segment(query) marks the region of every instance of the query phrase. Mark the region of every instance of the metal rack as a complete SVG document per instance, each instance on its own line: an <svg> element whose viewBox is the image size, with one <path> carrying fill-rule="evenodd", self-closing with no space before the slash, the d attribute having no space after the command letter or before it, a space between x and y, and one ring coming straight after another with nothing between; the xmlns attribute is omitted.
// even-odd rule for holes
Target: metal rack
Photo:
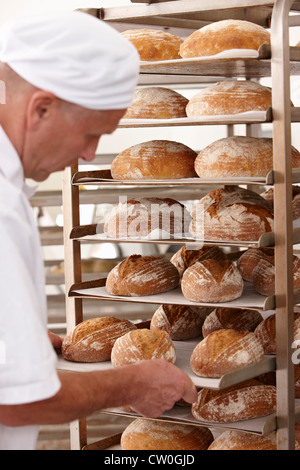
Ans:
<svg viewBox="0 0 300 470"><path fill-rule="evenodd" d="M156 83L168 83L168 76L172 83L201 82L229 77L259 78L265 76L271 77L273 96L272 109L262 120L246 122L250 134L252 124L271 122L273 131L273 170L270 181L247 182L258 185L274 184L274 232L270 243L275 245L276 276L275 294L270 305L276 312L276 329L277 355L272 367L276 367L277 391L277 410L272 423L272 429L277 430L278 450L295 449L295 422L300 419L294 396L294 366L292 362L293 324L294 308L300 297L293 291L292 268L293 245L299 242L297 231L293 231L291 208L292 202L291 188L293 183L300 183L299 173L291 170L291 123L300 122L300 110L290 106L290 75L300 75L300 50L289 46L289 25L300 25L299 15L300 3L289 0L202 0L182 0L145 2L136 0L134 5L123 7L91 9L90 13L120 29L125 26L150 25L161 28L181 28L185 31L196 29L210 22L228 18L246 19L266 27L271 27L271 47L266 49L255 59L238 58L219 63L212 59L196 60L188 65L178 61L170 63L141 63L141 84L145 83L145 77L150 73ZM89 177L90 182L107 189L120 190L120 185L116 182L94 178L95 174L81 174L77 165L65 171L63 186L66 303L68 330L73 329L83 318L82 303L84 299L98 297L90 294L88 289L103 286L104 281L82 282L81 267L81 243L86 242L99 242L91 239L93 227L81 227L79 213L80 202L79 186L80 176ZM74 449L86 446L86 431L85 420L71 424L71 444ZM199 122L179 121L174 124L179 126L194 125L227 125L229 134L233 132L233 125L240 122L233 119L226 122L212 119ZM212 183L200 181L192 185L187 184L172 185L173 190L199 191L202 185ZM139 122L134 124L122 121L119 127L152 127L155 123ZM223 186L224 180L220 179L212 182ZM156 125L169 126L170 122L161 122ZM121 191L130 189L122 184ZM139 189L131 184L130 190ZM152 299L153 304L161 300ZM166 184L166 191L171 188ZM107 297L99 295L102 300ZM295 14L289 17L292 10ZM179 419L174 416L168 419Z"/></svg>

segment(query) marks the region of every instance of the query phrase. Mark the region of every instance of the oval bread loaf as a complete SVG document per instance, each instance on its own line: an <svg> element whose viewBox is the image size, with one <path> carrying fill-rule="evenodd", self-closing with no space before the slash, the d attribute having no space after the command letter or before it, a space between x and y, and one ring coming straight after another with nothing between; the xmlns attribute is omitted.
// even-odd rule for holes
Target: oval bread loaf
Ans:
<svg viewBox="0 0 300 470"><path fill-rule="evenodd" d="M272 93L270 89L258 83L251 81L229 80L230 81L218 82L205 88L192 97L187 106L186 111L188 117L199 117L207 115L233 115L250 111L267 111L272 105Z"/></svg>
<svg viewBox="0 0 300 470"><path fill-rule="evenodd" d="M168 291L173 289L179 285L179 275L177 270L168 259L152 256L131 255L111 270L107 277L106 284L106 288L109 294L124 296L142 296L156 294Z"/></svg>
<svg viewBox="0 0 300 470"><path fill-rule="evenodd" d="M275 291L275 257L267 257L269 258L264 257L259 261L253 270L252 275L252 279L253 285L255 289L259 294L267 296L270 295L274 295ZM294 289L297 290L300 288L300 258L294 254L293 259L293 277Z"/></svg>
<svg viewBox="0 0 300 470"><path fill-rule="evenodd" d="M206 450L213 441L213 436L211 432L208 428L184 424L175 423L158 420L151 420L142 418L138 418L130 423L123 432L121 438L121 446L122 450Z"/></svg>
<svg viewBox="0 0 300 470"><path fill-rule="evenodd" d="M227 430L217 437L209 447L207 450L215 451L220 450L224 451L227 450L237 450L239 451L244 450L251 451L249 450L264 451L277 450L277 436L276 431L261 435L237 430Z"/></svg>
<svg viewBox="0 0 300 470"><path fill-rule="evenodd" d="M237 261L237 265L242 275L243 279L252 282L252 277L254 268L256 267L259 261L263 258L274 258L274 248L270 247L263 247L261 248L250 248L243 252Z"/></svg>
<svg viewBox="0 0 300 470"><path fill-rule="evenodd" d="M276 354L276 314L272 314L265 318L261 324L259 324L255 330L255 334L262 344L264 349L265 354ZM300 341L300 312L294 312L294 341Z"/></svg>
<svg viewBox="0 0 300 470"><path fill-rule="evenodd" d="M156 359L163 359L174 364L176 361L176 351L170 336L164 331L156 330L155 332L145 328L140 329L136 329L121 337L114 343L111 354L111 362L114 367L119 367L138 362L138 361Z"/></svg>
<svg viewBox="0 0 300 470"><path fill-rule="evenodd" d="M181 278L185 270L191 266L197 261L203 261L201 260L212 258L221 261L226 260L226 254L219 247L211 246L205 246L201 248L197 249L187 249L186 245L184 245L172 256L171 261L178 270L179 274Z"/></svg>
<svg viewBox="0 0 300 470"><path fill-rule="evenodd" d="M199 308L191 306L169 305L161 305L154 313L151 319L150 326L150 330L164 330L169 334L172 340L180 341L194 338L201 335L204 319L211 310L210 308Z"/></svg>
<svg viewBox="0 0 300 470"><path fill-rule="evenodd" d="M186 107L189 101L189 100L179 93L172 89L161 87L146 87L137 89L134 94L133 100L131 105L127 110L123 118L126 119L169 119L182 118L186 117Z"/></svg>
<svg viewBox="0 0 300 470"><path fill-rule="evenodd" d="M258 50L262 44L270 44L270 33L263 27L247 21L230 19L209 24L192 33L182 44L180 48L180 53L181 57L185 58L207 56L215 55L221 52L233 49L245 49Z"/></svg>
<svg viewBox="0 0 300 470"><path fill-rule="evenodd" d="M253 332L257 327L263 320L262 316L259 311L237 308L239 309L229 308L225 308L219 307L215 309L205 318L202 329L202 333L203 337L207 336L211 333L218 330L223 329L234 329L238 331L249 331Z"/></svg>
<svg viewBox="0 0 300 470"><path fill-rule="evenodd" d="M135 29L122 32L121 35L130 41L136 48L142 61L158 61L165 60L180 59L179 50L182 43L183 39L177 36L164 31L145 28L140 29Z"/></svg>
<svg viewBox="0 0 300 470"><path fill-rule="evenodd" d="M111 173L114 180L155 180L176 179L197 177L194 167L194 163L197 156L196 152L184 144L175 141L163 140L150 140L152 141L143 142L125 149L116 156L111 165Z"/></svg>
<svg viewBox="0 0 300 470"><path fill-rule="evenodd" d="M234 263L228 260L223 261L219 261L215 259L205 259L202 261L198 261L184 271L182 278L181 285L182 292L185 298L194 302L204 303L208 302L213 303L225 302L233 300L240 297L243 291L243 279L238 269Z"/></svg>
<svg viewBox="0 0 300 470"><path fill-rule="evenodd" d="M264 356L264 350L260 340L256 337L254 333L245 331L240 332L232 329L221 329L211 333L201 341L198 344L194 349L190 358L190 364L193 371L196 375L204 377L220 377L227 373L261 361Z"/></svg>
<svg viewBox="0 0 300 470"><path fill-rule="evenodd" d="M113 317L101 317L84 321L78 325L64 338L62 346L62 353L64 358L70 361L87 363L107 361L110 360L111 351L116 339L137 327L130 321L125 319L120 319Z"/></svg>
<svg viewBox="0 0 300 470"><path fill-rule="evenodd" d="M269 385L265 385L254 379L252 379L222 390L201 389L198 395L198 400L194 402L191 409L193 416L197 419L212 423L229 423L256 418L268 415L275 411L276 407L276 387Z"/></svg>

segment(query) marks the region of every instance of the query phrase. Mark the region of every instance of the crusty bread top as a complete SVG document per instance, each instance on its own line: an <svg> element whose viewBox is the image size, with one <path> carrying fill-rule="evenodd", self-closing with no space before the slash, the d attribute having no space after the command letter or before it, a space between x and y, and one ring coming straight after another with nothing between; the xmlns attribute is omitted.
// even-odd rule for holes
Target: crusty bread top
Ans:
<svg viewBox="0 0 300 470"><path fill-rule="evenodd" d="M228 260L221 261L211 258L207 258L209 259L204 259L195 263L194 262L195 269L200 270L204 273L206 273L206 276L213 280L216 284L221 284L225 276L227 276L229 272L233 271L234 267L233 263Z"/></svg>
<svg viewBox="0 0 300 470"><path fill-rule="evenodd" d="M114 324L122 322L122 320L114 317L97 317L99 318L91 319L87 320L77 325L73 331L72 338L72 343L74 344L80 341L85 337L95 332L105 328Z"/></svg>
<svg viewBox="0 0 300 470"><path fill-rule="evenodd" d="M150 61L180 59L179 50L182 43L183 39L177 36L164 31L145 28L137 29L127 30L121 33L121 35L130 41L138 50L141 60Z"/></svg>
<svg viewBox="0 0 300 470"><path fill-rule="evenodd" d="M230 392L240 390L249 387L256 386L260 386L264 387L264 384L263 384L257 380L253 379L250 379L235 385L219 390L209 389L207 388L202 390L201 395L198 397L200 398L197 404L197 408L200 408L212 400L216 397L220 397L220 396L229 394Z"/></svg>

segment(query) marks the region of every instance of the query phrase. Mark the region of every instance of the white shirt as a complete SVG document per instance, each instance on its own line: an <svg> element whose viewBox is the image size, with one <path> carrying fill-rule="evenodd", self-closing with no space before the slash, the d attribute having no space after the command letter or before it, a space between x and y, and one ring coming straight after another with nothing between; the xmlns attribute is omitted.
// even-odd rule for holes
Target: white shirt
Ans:
<svg viewBox="0 0 300 470"><path fill-rule="evenodd" d="M47 334L47 315L44 272L39 235L28 198L32 195L32 189L25 184L23 168L19 156L0 125L0 317L0 404L23 404L49 398L58 392L60 385L56 370L56 355ZM31 450L35 448L39 429L38 426L30 426L11 428L0 424L0 450L23 449Z"/></svg>

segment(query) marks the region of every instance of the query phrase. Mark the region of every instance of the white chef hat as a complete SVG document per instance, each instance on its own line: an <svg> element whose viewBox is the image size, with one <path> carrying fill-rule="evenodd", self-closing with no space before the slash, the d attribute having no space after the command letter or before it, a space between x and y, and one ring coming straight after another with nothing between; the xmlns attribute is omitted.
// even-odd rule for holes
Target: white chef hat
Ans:
<svg viewBox="0 0 300 470"><path fill-rule="evenodd" d="M0 61L8 64L17 74L36 87L51 92L63 100L94 110L125 109L131 104L138 77L139 67L139 57L135 47L119 33L102 21L88 14L77 11L69 12L50 12L27 16L17 17L9 21L0 28Z"/></svg>

